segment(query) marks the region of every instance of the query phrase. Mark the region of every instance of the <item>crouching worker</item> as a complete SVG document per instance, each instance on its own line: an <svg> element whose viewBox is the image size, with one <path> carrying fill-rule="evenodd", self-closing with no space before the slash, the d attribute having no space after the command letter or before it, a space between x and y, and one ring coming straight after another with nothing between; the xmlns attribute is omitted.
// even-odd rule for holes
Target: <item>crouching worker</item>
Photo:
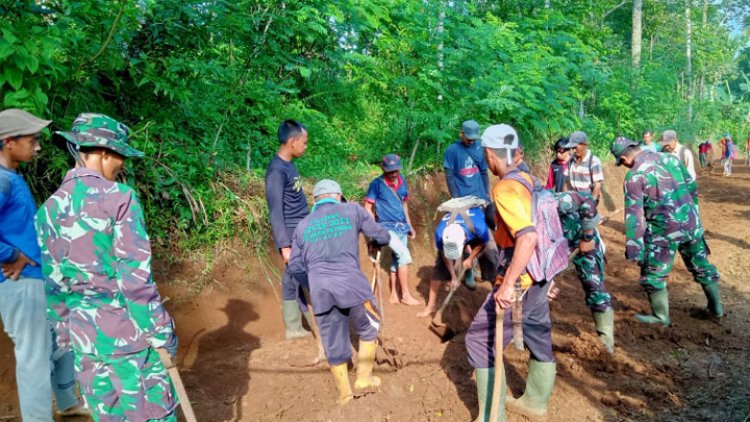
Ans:
<svg viewBox="0 0 750 422"><path fill-rule="evenodd" d="M417 314L418 317L426 317L436 312L436 304L438 291L443 283L450 282L450 289L459 287L461 270L470 271L473 266L474 258L478 260L482 275L482 280L494 282L497 274L497 251L490 239L490 234L482 207L478 206L459 212L448 212L442 219L435 231L435 242L438 252L429 287L429 292L427 306L423 311ZM470 253L465 253L465 245L469 246Z"/></svg>
<svg viewBox="0 0 750 422"><path fill-rule="evenodd" d="M75 356L75 368L83 398L95 421L145 420L176 421L177 398L169 376L155 348L164 348L174 357L178 346L172 320L162 304L160 296L152 279L150 243L140 202L133 189L116 181L126 158L144 156L128 143L128 127L105 115L86 113L77 117L70 132L54 132L53 142L67 149L75 159L77 165L66 174L61 186L44 204L37 213L36 224L42 251L42 268L45 279L49 317L55 325L58 347L63 350L73 349Z"/></svg>
<svg viewBox="0 0 750 422"><path fill-rule="evenodd" d="M607 352L613 355L614 351L614 314L611 302L611 296L605 285L605 247L597 229L600 218L597 208L596 200L589 193L569 192L554 193L558 206L558 211L564 234L572 251L579 250L573 261L585 293L585 302L592 312L597 332Z"/></svg>
<svg viewBox="0 0 750 422"><path fill-rule="evenodd" d="M301 220L294 233L288 270L299 280L307 278L314 310L326 356L339 393L338 403L344 405L353 398L348 377L347 363L352 358L349 331L350 321L359 337L359 347L357 377L354 387L359 390L380 386L380 379L372 374L375 358L380 317L369 282L360 269L359 250L359 232L372 239L376 246L389 245L390 233L379 224L359 205L352 203L341 203L342 193L340 186L333 180L322 180L313 187L314 203L313 212Z"/></svg>
<svg viewBox="0 0 750 422"><path fill-rule="evenodd" d="M495 350L496 323L497 307L505 310L502 336L504 349L511 341L514 323L510 309L514 301L514 291L517 280L526 292L522 300L522 342L531 354L525 392L521 397L509 403L508 407L530 417L545 415L557 372L552 347L550 311L548 297L554 297L555 291L550 291L551 283L546 280L533 280L527 271L538 241L538 234L532 216L532 195L529 187L534 183L529 175L518 170L524 156L517 133L511 126L503 124L488 127L481 137L489 169L502 179L493 186L492 194L497 208L497 228L494 234L499 253L499 261L497 282L478 311L465 337L469 363L475 368L479 408L477 422L489 422L494 376L502 376L498 422L505 420L506 387L504 374L495 374L494 365L496 354L502 354L504 350Z"/></svg>

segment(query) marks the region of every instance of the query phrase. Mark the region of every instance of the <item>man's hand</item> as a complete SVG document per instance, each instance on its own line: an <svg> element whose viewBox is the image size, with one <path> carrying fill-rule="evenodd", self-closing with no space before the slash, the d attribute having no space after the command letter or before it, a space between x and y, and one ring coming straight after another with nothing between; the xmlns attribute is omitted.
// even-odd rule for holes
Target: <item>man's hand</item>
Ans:
<svg viewBox="0 0 750 422"><path fill-rule="evenodd" d="M552 281L549 289L547 295L549 301L551 302L556 299L559 293L559 288L555 287L555 283L556 282Z"/></svg>
<svg viewBox="0 0 750 422"><path fill-rule="evenodd" d="M507 309L511 307L514 301L514 291L513 284L506 280L504 281L493 295L494 299L501 309Z"/></svg>
<svg viewBox="0 0 750 422"><path fill-rule="evenodd" d="M473 266L473 259L469 258L468 258L464 260L463 260L462 264L464 269L468 270L472 268Z"/></svg>
<svg viewBox="0 0 750 422"><path fill-rule="evenodd" d="M589 241L582 241L579 243L579 247L580 253L582 255L594 250L595 246L595 242L596 241L593 240Z"/></svg>
<svg viewBox="0 0 750 422"><path fill-rule="evenodd" d="M409 239L413 239L412 240L416 238L416 231L412 228L410 228L408 236L409 236Z"/></svg>
<svg viewBox="0 0 750 422"><path fill-rule="evenodd" d="M451 278L450 285L450 289L455 289L459 287L459 281L455 276Z"/></svg>
<svg viewBox="0 0 750 422"><path fill-rule="evenodd" d="M292 249L290 248L292 247L286 247L280 249L281 254L284 261L284 264L288 264L288 262L290 258Z"/></svg>
<svg viewBox="0 0 750 422"><path fill-rule="evenodd" d="M34 261L30 260L26 255L19 251L18 257L15 262L10 263L6 263L2 265L2 272L5 277L10 279L14 281L18 280L26 264L36 267L37 265Z"/></svg>

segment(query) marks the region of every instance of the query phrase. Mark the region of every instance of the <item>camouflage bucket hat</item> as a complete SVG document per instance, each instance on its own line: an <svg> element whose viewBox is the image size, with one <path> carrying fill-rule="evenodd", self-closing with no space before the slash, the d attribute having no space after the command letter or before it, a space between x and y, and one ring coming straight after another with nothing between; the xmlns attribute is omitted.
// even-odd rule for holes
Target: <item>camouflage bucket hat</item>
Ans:
<svg viewBox="0 0 750 422"><path fill-rule="evenodd" d="M66 141L81 147L95 147L106 148L126 157L143 157L144 153L132 147L129 143L128 137L130 128L110 117L103 114L95 113L82 113L74 121L71 131L57 131L53 133L52 141L59 146L65 148Z"/></svg>
<svg viewBox="0 0 750 422"><path fill-rule="evenodd" d="M619 166L622 164L622 155L626 150L632 146L638 146L639 144L632 140L625 137L617 137L613 142L611 146L610 151L614 156L616 160L616 165Z"/></svg>

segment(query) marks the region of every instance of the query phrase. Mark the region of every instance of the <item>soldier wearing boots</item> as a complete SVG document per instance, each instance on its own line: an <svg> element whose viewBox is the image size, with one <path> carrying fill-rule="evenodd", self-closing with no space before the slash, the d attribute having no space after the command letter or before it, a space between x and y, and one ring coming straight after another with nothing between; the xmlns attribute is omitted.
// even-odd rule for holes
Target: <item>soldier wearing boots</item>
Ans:
<svg viewBox="0 0 750 422"><path fill-rule="evenodd" d="M293 235L292 252L287 270L296 278L309 285L311 297L325 353L339 393L338 403L344 405L354 397L349 383L347 364L352 357L349 330L350 321L359 337L357 377L354 387L358 390L380 386L380 379L372 374L375 361L380 315L369 282L360 269L359 252L359 232L369 237L375 246L384 246L389 244L391 237L387 229L380 225L359 205L351 203L341 203L342 193L340 186L335 181L324 179L316 184L313 191L315 203L311 213L300 222Z"/></svg>
<svg viewBox="0 0 750 422"><path fill-rule="evenodd" d="M635 315L640 322L670 325L668 293L666 279L671 271L676 253L680 253L687 268L703 289L708 301L707 311L713 317L723 317L724 311L720 297L718 282L720 277L715 267L708 260L709 250L704 237L704 231L698 210L697 183L674 155L655 153L641 149L636 142L619 136L611 145L611 152L615 156L617 165L624 165L630 169L626 175L624 184L626 239L626 260L637 262L641 268L640 283L648 295L652 310L652 315Z"/></svg>
<svg viewBox="0 0 750 422"><path fill-rule="evenodd" d="M605 246L596 228L600 219L597 209L596 201L590 194L573 192L561 192L554 194L558 202L558 212L565 236L571 250L579 250L573 261L585 293L585 300L593 315L597 332L608 353L614 353L614 314L611 302L611 297L604 284L605 278L604 266L605 260Z"/></svg>

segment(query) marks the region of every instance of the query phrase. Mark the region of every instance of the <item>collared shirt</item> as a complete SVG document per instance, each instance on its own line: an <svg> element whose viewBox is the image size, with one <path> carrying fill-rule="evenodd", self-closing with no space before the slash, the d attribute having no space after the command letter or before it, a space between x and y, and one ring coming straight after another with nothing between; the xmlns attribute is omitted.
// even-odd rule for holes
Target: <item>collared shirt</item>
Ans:
<svg viewBox="0 0 750 422"><path fill-rule="evenodd" d="M129 186L107 180L98 172L83 168L76 168L67 173L60 188L43 204L36 215L36 226L42 251L42 267L46 284L48 316L54 323L58 345L63 348L72 347L78 353L105 355L118 355L134 353L149 347L161 347L171 340L173 333L173 321L161 303L160 296L151 276L151 250L141 205L134 191Z"/></svg>
<svg viewBox="0 0 750 422"><path fill-rule="evenodd" d="M569 179L572 190L579 192L592 193L594 184L600 182L604 182L603 168L600 159L592 154L589 149L579 165L574 157L570 162Z"/></svg>
<svg viewBox="0 0 750 422"><path fill-rule="evenodd" d="M401 174L395 184L390 182L383 174L373 180L370 184L365 199L365 201L374 205L377 221L389 230L395 231L399 233L408 233L410 229L407 222L403 204L409 198L408 187Z"/></svg>
<svg viewBox="0 0 750 422"><path fill-rule="evenodd" d="M653 244L668 247L672 244L700 238L704 234L697 207L697 184L677 158L670 154L656 153L641 151L635 156L633 166L626 175L624 185L625 209L626 253L627 259L643 263L645 244Z"/></svg>
<svg viewBox="0 0 750 422"><path fill-rule="evenodd" d="M23 177L14 171L0 165L0 264L5 263L15 262L21 252L38 265L36 266L26 264L21 273L21 277L28 278L42 279L41 262L41 254L34 225L34 216L37 209L30 190ZM7 280L0 271L0 282Z"/></svg>
<svg viewBox="0 0 750 422"><path fill-rule="evenodd" d="M653 142L649 143L651 144L646 144L645 142L641 142L640 147L640 148L644 150L648 150L654 152L659 152L659 148L657 144Z"/></svg>

